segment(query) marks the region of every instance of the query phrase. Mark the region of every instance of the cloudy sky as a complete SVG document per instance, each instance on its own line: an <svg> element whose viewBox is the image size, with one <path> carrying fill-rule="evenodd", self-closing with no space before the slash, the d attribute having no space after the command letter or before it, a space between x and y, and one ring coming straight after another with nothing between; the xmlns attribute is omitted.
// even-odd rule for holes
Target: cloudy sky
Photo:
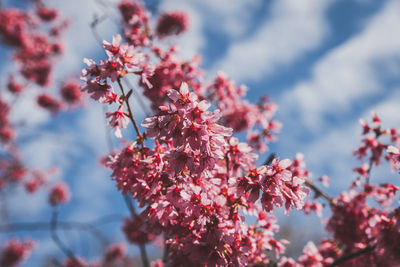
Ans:
<svg viewBox="0 0 400 267"><path fill-rule="evenodd" d="M369 119L371 110L376 110L386 126L400 126L400 33L400 0L379 1L367 0L281 0L277 1L253 0L165 0L161 1L150 1L155 12L178 10L185 11L190 15L190 30L177 40L182 58L188 58L201 53L207 79L213 77L218 70L222 70L239 83L246 84L249 88L248 98L254 101L266 93L280 106L277 117L284 125L277 144L271 145L270 150L279 156L292 158L298 152L303 152L309 168L315 179L324 174L331 176L332 183L330 193L335 194L345 188L354 177L351 170L357 163L350 154L360 143L361 128L358 123L359 118ZM61 171L56 179L65 179L71 184L74 194L71 202L62 212L62 218L86 221L110 214L126 215L122 200L109 178L109 173L98 166L98 156L107 152L102 108L89 100L85 109L67 113L55 118L29 104L29 98L38 93L33 91L17 103L31 114L26 127L20 137L24 143L23 152L28 165L45 167L60 166ZM110 0L104 7L94 0L48 1L63 10L66 16L71 18L71 27L66 36L67 57L61 62L56 79L62 79L71 73L79 74L83 57L98 59L104 56L88 26L94 15L108 14L108 19L99 26L100 35L109 41L118 30L118 18ZM48 220L50 211L46 208L46 196L39 195L33 199L19 193L14 195L12 201L14 207L13 220L23 220L27 214L37 219ZM59 253L43 233L41 245L34 254L33 260L38 261L42 253ZM383 181L390 173L373 170L374 179ZM78 243L79 237L71 235L69 239L72 244ZM0 66L3 76L9 67L3 62ZM140 119L144 114L138 106L135 111ZM15 120L24 120L23 114L15 113ZM118 231L112 231L111 238L120 238ZM119 224L112 224L107 230L119 228ZM94 255L94 251L84 251L89 258Z"/></svg>

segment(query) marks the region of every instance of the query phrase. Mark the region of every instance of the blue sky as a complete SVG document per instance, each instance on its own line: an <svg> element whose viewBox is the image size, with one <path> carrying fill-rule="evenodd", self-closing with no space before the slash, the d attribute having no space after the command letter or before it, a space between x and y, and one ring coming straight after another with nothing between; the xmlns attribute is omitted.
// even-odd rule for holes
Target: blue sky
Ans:
<svg viewBox="0 0 400 267"><path fill-rule="evenodd" d="M277 1L255 0L162 0L156 8L161 11L182 10L188 12L191 19L190 30L177 40L182 58L189 58L200 52L207 78L212 78L218 70L222 70L239 83L249 86L248 99L255 101L262 95L269 94L279 107L277 118L284 124L277 143L270 146L270 152L275 152L281 157L293 158L297 152L302 152L314 179L325 173L332 177L330 193L336 194L346 187L354 177L351 170L357 164L350 152L360 144L361 128L358 123L359 118L369 119L371 110L376 110L387 127L400 126L400 33L400 1L346 0L281 0ZM30 103L37 92L34 88L16 104L27 112L13 114L15 120L28 123L19 136L28 165L45 167L60 166L59 176L54 179L65 179L72 185L73 200L62 209L62 218L86 221L110 214L127 215L122 199L109 178L109 173L99 166L97 157L107 151L102 107L89 100L85 109L68 112L54 118ZM100 35L109 41L118 30L116 12L110 8L104 9L92 0L70 0L51 3L61 8L71 19L71 28L66 36L67 56L59 64L56 81L62 80L71 73L79 74L83 57L98 59L103 57L102 52L91 33L89 26L94 14L109 13L109 19L99 26ZM11 199L14 220L48 220L50 211L46 206L46 196L39 194L32 199L17 191ZM43 253L60 255L46 234L42 234L40 245L26 266L33 262L38 263ZM110 238L122 238L117 223L105 228ZM386 181L391 172L373 170L376 181ZM76 248L79 238L71 234L66 237ZM0 66L3 76L10 67L5 60ZM136 104L135 112L140 120L144 118L144 114ZM304 225L318 222L316 218L306 219ZM89 251L87 256L92 257L95 251ZM26 121L26 114L31 114ZM289 221L285 216L282 221Z"/></svg>

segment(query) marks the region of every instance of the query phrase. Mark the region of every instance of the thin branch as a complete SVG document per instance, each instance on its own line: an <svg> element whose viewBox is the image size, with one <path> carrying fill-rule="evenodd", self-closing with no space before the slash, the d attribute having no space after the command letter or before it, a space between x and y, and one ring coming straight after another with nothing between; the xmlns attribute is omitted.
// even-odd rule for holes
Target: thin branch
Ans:
<svg viewBox="0 0 400 267"><path fill-rule="evenodd" d="M126 96L125 92L121 83L121 79L119 78L118 77L117 81L122 93L123 99L126 105L128 112L129 117L134 127L138 137L139 137L141 144L143 140L143 138L142 134L141 134L138 126L135 119L130 106L129 101Z"/></svg>
<svg viewBox="0 0 400 267"><path fill-rule="evenodd" d="M52 259L51 261L54 265L59 267L63 267L63 265L56 259Z"/></svg>
<svg viewBox="0 0 400 267"><path fill-rule="evenodd" d="M83 267L77 259L74 254L62 241L59 237L57 233L57 229L58 221L57 223L58 213L58 208L54 207L50 224L51 232L51 236L53 240L63 253L69 258L73 261L76 266Z"/></svg>
<svg viewBox="0 0 400 267"><path fill-rule="evenodd" d="M7 229L11 231L12 229L12 228L9 224L9 214L8 210L7 199L4 191L0 191L0 209L1 219L6 225Z"/></svg>
<svg viewBox="0 0 400 267"><path fill-rule="evenodd" d="M264 163L265 166L270 165L276 156L276 155L275 153L271 153L268 157Z"/></svg>
<svg viewBox="0 0 400 267"><path fill-rule="evenodd" d="M108 112L107 110L107 106L103 105L102 108L104 117L103 115L103 118L105 123L104 125L105 129L106 141L109 152L112 152L113 150L113 144L111 136L109 130L107 118L106 113Z"/></svg>
<svg viewBox="0 0 400 267"><path fill-rule="evenodd" d="M124 194L124 196L123 194L124 200L131 214L131 217L134 218L137 216L134 206L130 197L128 194Z"/></svg>
<svg viewBox="0 0 400 267"><path fill-rule="evenodd" d="M311 189L313 190L316 195L316 197L318 197L320 196L327 200L331 206L335 206L336 205L332 197L331 197L325 193L311 182L310 180L306 180L305 184Z"/></svg>
<svg viewBox="0 0 400 267"><path fill-rule="evenodd" d="M95 13L93 21L90 23L90 27L95 38L101 47L103 47L102 43L103 41L103 40L97 30L97 25L103 21L107 18L107 15L105 14L100 17L96 14Z"/></svg>
<svg viewBox="0 0 400 267"><path fill-rule="evenodd" d="M150 267L150 265L147 254L145 245L143 244L138 244L142 261L144 267ZM125 202L131 214L131 216L133 219L137 216L132 200L128 194L125 194L124 197Z"/></svg>
<svg viewBox="0 0 400 267"><path fill-rule="evenodd" d="M338 265L347 261L355 258L361 255L368 253L372 251L376 248L376 243L375 245L369 246L368 246L365 248L354 252L337 259L333 263L326 266L327 267L331 267L338 266Z"/></svg>
<svg viewBox="0 0 400 267"><path fill-rule="evenodd" d="M370 176L373 164L373 160L371 156L369 163L369 167L367 172L366 183L368 186L370 183Z"/></svg>
<svg viewBox="0 0 400 267"><path fill-rule="evenodd" d="M229 170L230 172L229 158L228 154L225 154L225 158L226 168L227 173L226 175L227 181L229 178Z"/></svg>
<svg viewBox="0 0 400 267"><path fill-rule="evenodd" d="M164 249L163 256L163 261L164 265L166 265L168 258L169 251L170 247L170 244L166 244ZM167 238L165 235L165 240L166 242Z"/></svg>
<svg viewBox="0 0 400 267"><path fill-rule="evenodd" d="M152 112L150 111L144 102L141 96L137 91L130 81L127 76L124 76L123 80L134 93L136 97L135 98L143 110L146 115L149 116L150 116Z"/></svg>
<svg viewBox="0 0 400 267"><path fill-rule="evenodd" d="M71 222L57 222L57 227L66 230L75 230L88 231L104 245L109 243L106 237L102 233L94 224L70 221ZM13 231L17 232L20 231L36 231L49 230L49 224L46 222L15 222L17 223L12 223L5 225L0 225L0 232L9 232L11 227ZM107 221L99 221L99 224L104 224L112 222L111 220ZM116 221L114 217L113 221ZM117 219L120 220L120 218Z"/></svg>

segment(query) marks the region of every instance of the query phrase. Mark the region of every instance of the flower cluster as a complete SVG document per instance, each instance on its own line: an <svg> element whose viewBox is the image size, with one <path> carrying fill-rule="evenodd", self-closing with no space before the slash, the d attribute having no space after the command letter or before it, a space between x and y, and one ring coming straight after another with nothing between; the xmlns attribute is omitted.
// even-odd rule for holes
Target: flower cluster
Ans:
<svg viewBox="0 0 400 267"><path fill-rule="evenodd" d="M14 136L14 131L13 127L8 118L10 110L10 108L8 104L0 98L0 142L5 143L9 142Z"/></svg>
<svg viewBox="0 0 400 267"><path fill-rule="evenodd" d="M7 87L10 92L16 95L21 94L26 88L28 84L34 84L41 88L45 88L49 87L56 60L59 59L63 52L61 36L61 32L67 27L68 22L62 18L59 12L55 9L47 7L40 1L33 1L35 6L35 12L29 12L29 10L13 8L1 8L0 13L0 41L9 46L13 51L12 58L18 68L19 79L24 79L26 82L17 82L14 75L9 75ZM62 100L59 100L47 92L40 94L37 98L37 104L53 113L60 112L62 105ZM74 103L80 103L80 94L80 90L75 90L75 94ZM65 99L68 89L62 91L62 96L67 103L71 103L71 97Z"/></svg>
<svg viewBox="0 0 400 267"><path fill-rule="evenodd" d="M391 146L389 146L387 150L388 154L388 156L387 158L391 164L392 168L399 171L400 173L400 151L397 147Z"/></svg>
<svg viewBox="0 0 400 267"><path fill-rule="evenodd" d="M262 153L266 151L267 143L275 140L275 136L272 134L279 132L281 125L278 121L272 120L272 118L276 111L277 107L275 103L268 101L268 97L262 97L256 105L251 103L244 99L247 89L245 86L236 86L234 82L228 79L224 73L220 72L211 85L207 88L207 92L205 94L206 98L216 103L218 108L222 111L223 124L232 128L235 132L248 131L247 138L248 142L256 149Z"/></svg>
<svg viewBox="0 0 400 267"><path fill-rule="evenodd" d="M186 14L182 12L173 12L169 13L166 13L161 15L158 21L157 27L156 28L157 36L161 38L163 38L170 35L178 35L187 30L188 26L188 18Z"/></svg>
<svg viewBox="0 0 400 267"><path fill-rule="evenodd" d="M249 264L266 263L270 261L263 251L272 249L278 254L283 253L286 241L273 239L274 233L278 230L273 216L266 213L272 211L274 206L280 207L284 205L287 212L292 206L301 209L308 191L303 185L305 178L300 176L302 166L296 166L299 176L292 176L292 161L275 159L270 166L255 167L257 156L251 147L231 136L232 130L217 123L222 114L217 110L212 112L208 110L210 105L206 100L202 100L183 83L179 90L171 89L167 93L171 103L161 106L156 116L146 118L141 125L147 128L146 136L155 139L155 148L150 148L138 143L133 143L116 155L111 156L107 164L113 171L112 176L124 194L131 194L145 210L137 217L144 223L134 231L129 230L126 223L123 229L129 241L138 243L137 238L146 234L158 235L163 232L169 238L165 241L169 247L169 263L178 265L189 262L193 264L244 265ZM247 225L244 213L259 218L256 225Z"/></svg>
<svg viewBox="0 0 400 267"><path fill-rule="evenodd" d="M62 182L59 182L51 187L49 195L49 200L50 204L54 206L68 202L70 198L70 191L68 185Z"/></svg>
<svg viewBox="0 0 400 267"><path fill-rule="evenodd" d="M29 255L34 248L35 246L35 242L30 240L20 241L15 239L11 239L6 242L1 250L0 261L0 265L6 267L13 267L17 266L25 260Z"/></svg>
<svg viewBox="0 0 400 267"><path fill-rule="evenodd" d="M381 121L375 112L372 112L372 119L373 125L369 125L366 121L362 120L360 122L363 128L363 133L366 137L362 141L363 145L358 148L353 152L359 160L363 160L368 154L368 151L370 155L368 163L364 162L362 166L354 169L355 172L359 173L361 177L368 177L370 168L374 166L379 166L384 153L388 148L390 144L384 143L380 140L383 136L389 137L390 142L395 145L400 145L400 131L394 128L382 129ZM385 156L385 159L395 164L392 166L396 167L395 161L389 159L396 159L390 156L396 154L390 151L397 151L394 149L387 151L390 155Z"/></svg>
<svg viewBox="0 0 400 267"><path fill-rule="evenodd" d="M17 62L20 66L20 73L28 80L36 83L41 86L45 86L49 84L54 58L60 54L62 50L62 45L57 39L61 29L65 27L65 22L56 21L57 11L43 7L38 6L36 15L20 9L10 8L5 8L0 10L0 38L10 46L16 50L14 57ZM46 33L41 30L43 24L50 25L50 32Z"/></svg>
<svg viewBox="0 0 400 267"><path fill-rule="evenodd" d="M144 266L260 266L275 265L280 267L365 266L400 266L400 209L398 205L397 186L389 183L373 184L371 169L379 166L383 160L387 160L395 171L400 169L400 130L395 128L384 129L377 114L373 112L371 125L361 119L363 130L362 145L353 152L362 163L353 170L358 175L347 190L332 198L313 183L302 154L298 153L293 160L278 158L274 152L264 161L258 156L268 150L268 143L275 140L281 124L273 118L278 107L264 95L255 105L246 100L246 87L237 85L221 72L210 82L205 79L199 65L199 56L187 61L178 59L176 46L164 43L168 38L186 31L189 25L187 16L180 12L161 13L158 19L153 22L143 3L123 0L117 5L122 17L123 42L121 35L114 35L112 42L102 41L106 58L97 62L85 58L87 66L82 72L83 87L70 78L59 86L59 98L46 91L34 98L40 106L55 114L67 107L74 107L83 102L84 93L112 109L104 114L116 137L127 139L121 141L122 148L113 151L101 162L112 171L111 176L124 197L131 216L123 220L121 229L128 243L139 246ZM60 32L66 25L58 11L48 7L40 0L35 0L27 3L35 8L35 12L13 8L0 8L0 40L15 50L13 58L19 65L19 75L9 75L7 81L8 97L0 96L0 194L17 185L23 186L28 193L34 193L43 187L48 188L48 201L54 211L49 227L54 241L67 256L65 260L57 261L58 265L68 267L130 266L136 264L123 243L110 243L102 237L96 226L84 223L56 223L59 206L70 200L70 190L66 183L58 182L49 187L49 178L52 173L26 167L20 155L10 114L13 106L7 99L18 99L30 83L38 87L49 87L55 59L61 54ZM321 218L325 213L323 207L330 207L329 217L324 220L331 237L318 243L308 242L297 260L284 255L289 240L277 237L279 226L273 213L274 209L283 209L286 214L294 208L308 214L313 211ZM88 230L104 242L102 251L97 260L85 260L60 241L55 228L63 226ZM33 248L33 241L8 240L3 246L0 256L0 266L19 266ZM148 99L151 110L141 124L136 122L131 106L132 98L145 108L147 103L140 100L141 94ZM149 262L144 251L150 242L164 249L163 258ZM136 133L136 140L129 140L122 132L131 123ZM329 177L324 175L318 179L327 188ZM1 230L11 228L12 223L6 221ZM315 199L306 199L312 189ZM14 225L23 228L25 224Z"/></svg>
<svg viewBox="0 0 400 267"><path fill-rule="evenodd" d="M152 75L153 67L146 62L143 54L136 52L133 46L126 44L121 44L121 35L114 35L112 43L104 41L103 46L108 57L108 60L101 60L97 65L93 60L85 59L84 62L89 66L82 71L81 79L85 81L85 85L81 88L91 96L90 97L102 103L115 104L119 105L118 109L114 112L109 112L106 116L111 118L110 122L110 126L114 128L116 137L122 137L121 133L121 129L126 127L128 122L128 116L124 110L122 103L130 96L126 96L123 90L121 95L115 93L112 83L117 81L122 91L121 78L129 73L133 73L141 76L141 82L151 86L147 76Z"/></svg>
<svg viewBox="0 0 400 267"><path fill-rule="evenodd" d="M149 15L144 6L141 2L135 1L130 1L124 0L120 2L118 7L123 19L124 35L128 42L135 46L144 46L149 45L150 41L149 34L148 35L149 30L148 17Z"/></svg>

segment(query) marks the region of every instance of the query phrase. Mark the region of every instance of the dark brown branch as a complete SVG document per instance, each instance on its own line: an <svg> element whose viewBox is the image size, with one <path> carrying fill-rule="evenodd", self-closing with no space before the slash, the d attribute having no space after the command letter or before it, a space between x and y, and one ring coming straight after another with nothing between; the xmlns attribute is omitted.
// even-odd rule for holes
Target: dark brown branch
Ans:
<svg viewBox="0 0 400 267"><path fill-rule="evenodd" d="M121 220L121 216L116 217L116 215L108 215L91 222L87 223L71 221L67 222L57 221L57 227L66 230L75 230L88 231L104 245L109 243L107 239L97 227L101 225ZM5 225L0 225L0 232L9 232L11 227L13 231L17 232L20 231L36 231L49 230L50 228L48 222L16 222Z"/></svg>
<svg viewBox="0 0 400 267"><path fill-rule="evenodd" d="M266 164L266 166L271 164L274 159L275 159L276 155L275 153L271 153L268 157L264 163L265 166Z"/></svg>
<svg viewBox="0 0 400 267"><path fill-rule="evenodd" d="M369 246L368 246L365 248L354 252L344 256L336 260L331 264L330 264L325 267L333 267L343 263L347 261L355 258L361 255L368 253L372 251L376 248L376 243L375 245Z"/></svg>
<svg viewBox="0 0 400 267"><path fill-rule="evenodd" d="M163 256L163 261L164 265L166 265L168 258L169 251L170 247L170 244L166 244L164 249ZM167 240L166 236L165 238L165 242Z"/></svg>
<svg viewBox="0 0 400 267"><path fill-rule="evenodd" d="M123 80L132 91L133 89L134 95L135 93L136 98L135 98L143 110L146 115L149 116L150 116L152 112L150 111L144 102L140 95L135 89L131 82L130 81L126 75Z"/></svg>
<svg viewBox="0 0 400 267"><path fill-rule="evenodd" d="M147 254L145 245L143 244L138 244L142 261L144 267L150 267L150 265ZM131 214L131 216L133 219L137 216L131 197L127 194L125 194L124 197L125 202Z"/></svg>
<svg viewBox="0 0 400 267"><path fill-rule="evenodd" d="M306 180L305 184L311 189L313 190L316 196L316 198L318 197L322 197L328 201L331 206L335 206L336 205L332 197L331 197L325 193L311 182L310 180Z"/></svg>
<svg viewBox="0 0 400 267"><path fill-rule="evenodd" d="M229 178L229 170L230 172L229 158L228 154L225 154L225 160L227 173L226 175L227 181Z"/></svg>
<svg viewBox="0 0 400 267"><path fill-rule="evenodd" d="M123 99L126 105L128 112L129 117L134 127L138 137L139 137L141 143L142 141L143 143L143 137L140 132L139 128L137 124L133 114L129 103L129 99L126 96L125 92L121 83L120 77L119 79L118 77L117 81L122 93Z"/></svg>

